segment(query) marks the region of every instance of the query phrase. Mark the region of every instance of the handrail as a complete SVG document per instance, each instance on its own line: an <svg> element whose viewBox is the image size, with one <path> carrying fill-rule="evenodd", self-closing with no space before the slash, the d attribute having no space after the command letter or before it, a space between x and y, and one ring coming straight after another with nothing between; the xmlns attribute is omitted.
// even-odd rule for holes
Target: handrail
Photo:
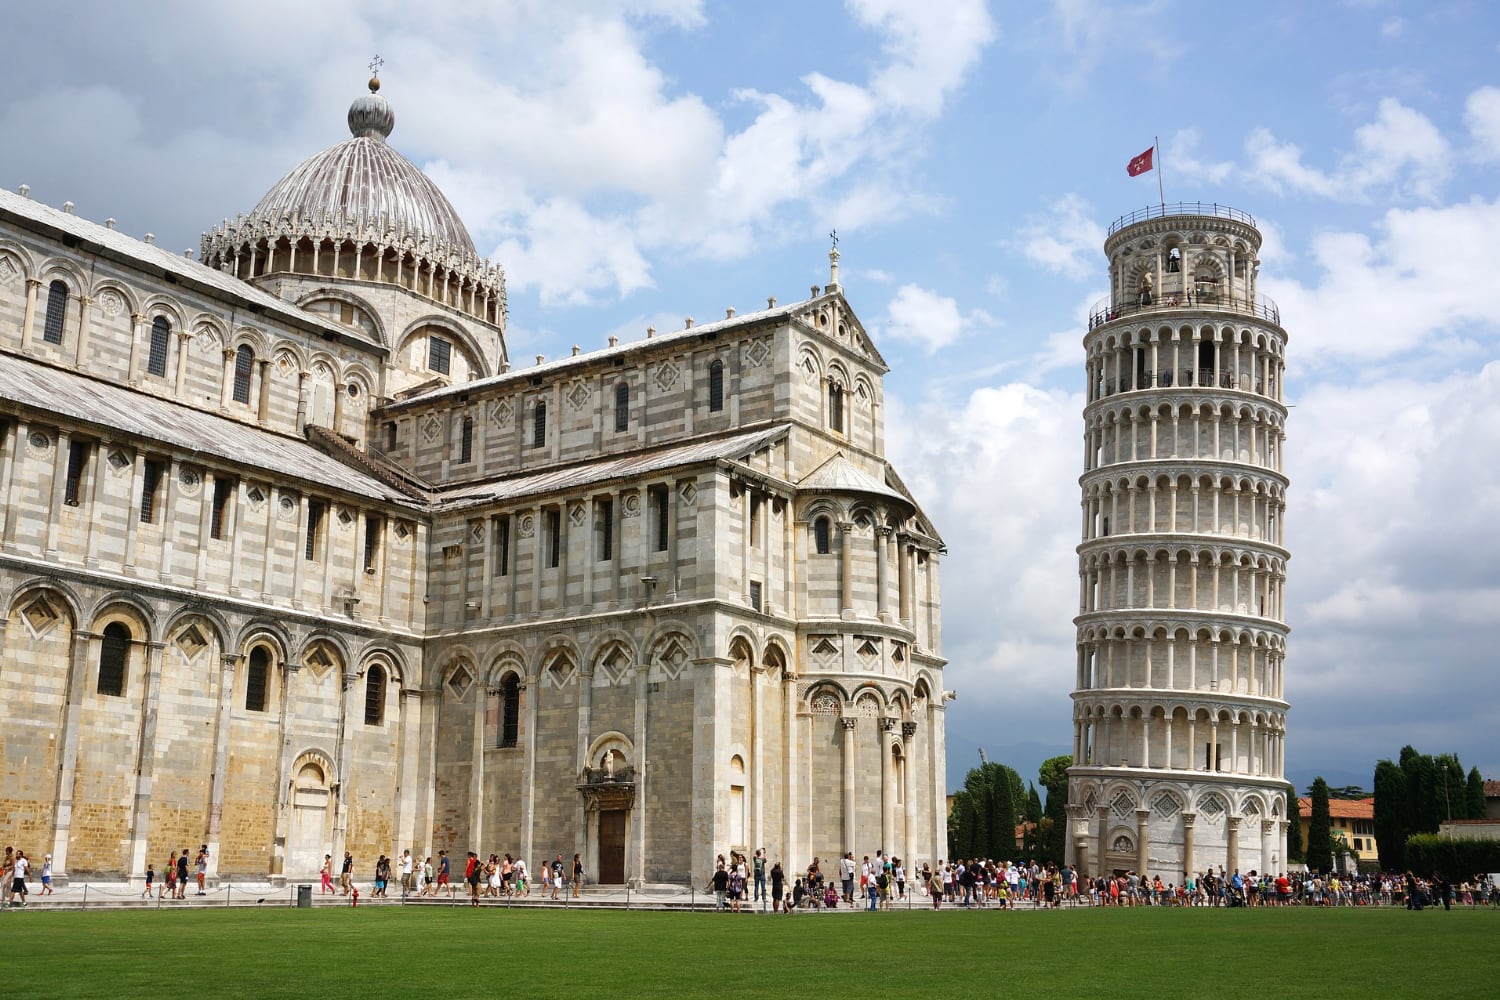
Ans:
<svg viewBox="0 0 1500 1000"><path fill-rule="evenodd" d="M1146 303L1132 302L1112 303L1109 298L1098 300L1090 310L1088 326L1090 330L1125 315L1140 313L1188 309L1211 311L1225 311L1251 315L1280 325L1279 305L1265 295L1253 300L1244 298L1192 293L1153 296Z"/></svg>
<svg viewBox="0 0 1500 1000"><path fill-rule="evenodd" d="M1203 216L1232 219L1254 226L1256 221L1250 214L1225 205L1214 203L1190 202L1154 205L1118 218L1109 227L1107 236L1111 236L1126 226L1151 219L1178 216Z"/></svg>

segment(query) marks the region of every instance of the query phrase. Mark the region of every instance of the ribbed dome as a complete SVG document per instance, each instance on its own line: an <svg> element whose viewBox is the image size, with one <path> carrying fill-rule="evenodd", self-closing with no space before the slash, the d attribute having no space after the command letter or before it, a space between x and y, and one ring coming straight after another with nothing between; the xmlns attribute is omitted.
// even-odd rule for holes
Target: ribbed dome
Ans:
<svg viewBox="0 0 1500 1000"><path fill-rule="evenodd" d="M244 222L274 226L286 219L297 219L304 225L316 223L356 223L451 245L456 250L475 254L474 244L459 216L437 186L421 171L384 141L394 125L394 114L385 98L373 94L359 97L350 108L347 121L354 136L308 158L272 187Z"/></svg>

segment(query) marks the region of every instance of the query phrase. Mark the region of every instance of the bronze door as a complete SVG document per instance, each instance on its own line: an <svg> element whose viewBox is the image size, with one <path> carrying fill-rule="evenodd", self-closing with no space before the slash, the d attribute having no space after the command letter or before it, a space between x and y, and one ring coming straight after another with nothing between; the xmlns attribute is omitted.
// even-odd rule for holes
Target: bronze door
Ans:
<svg viewBox="0 0 1500 1000"><path fill-rule="evenodd" d="M625 858L626 810L610 810L599 812L598 837L598 865L597 882L604 884L623 884L625 880Z"/></svg>

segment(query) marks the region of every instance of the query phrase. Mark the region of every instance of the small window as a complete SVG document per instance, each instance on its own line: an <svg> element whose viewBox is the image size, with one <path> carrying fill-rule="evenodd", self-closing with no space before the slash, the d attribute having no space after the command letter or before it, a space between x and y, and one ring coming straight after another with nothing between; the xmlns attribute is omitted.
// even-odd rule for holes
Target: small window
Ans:
<svg viewBox="0 0 1500 1000"><path fill-rule="evenodd" d="M836 382L830 382L828 392L828 425L832 430L842 433L844 429L843 415L844 391L843 386Z"/></svg>
<svg viewBox="0 0 1500 1000"><path fill-rule="evenodd" d="M546 432L547 410L546 401L538 401L535 405L533 413L532 442L532 448L543 448L546 443Z"/></svg>
<svg viewBox="0 0 1500 1000"><path fill-rule="evenodd" d="M722 410L724 405L724 365L722 361L715 360L709 367L709 408L711 412L717 412Z"/></svg>
<svg viewBox="0 0 1500 1000"><path fill-rule="evenodd" d="M363 563L364 573L375 574L383 535L383 521L379 515L366 515Z"/></svg>
<svg viewBox="0 0 1500 1000"><path fill-rule="evenodd" d="M754 611L759 612L763 611L762 602L762 583L759 581L751 581L749 585L749 598L751 607Z"/></svg>
<svg viewBox="0 0 1500 1000"><path fill-rule="evenodd" d="M148 373L162 378L166 375L169 344L171 328L170 323L165 317L159 316L153 320L151 329L147 367Z"/></svg>
<svg viewBox="0 0 1500 1000"><path fill-rule="evenodd" d="M510 538L510 517L507 515L496 518L493 525L494 571L494 576L506 576L509 572Z"/></svg>
<svg viewBox="0 0 1500 1000"><path fill-rule="evenodd" d="M86 442L74 441L70 443L68 463L66 474L64 503L69 506L80 506L82 478L86 470L91 451L91 445Z"/></svg>
<svg viewBox="0 0 1500 1000"><path fill-rule="evenodd" d="M815 549L817 554L831 554L831 525L828 517L820 516L814 522Z"/></svg>
<svg viewBox="0 0 1500 1000"><path fill-rule="evenodd" d="M378 726L383 724L385 700L386 675L383 667L375 665L368 669L366 679L364 721L366 725Z"/></svg>
<svg viewBox="0 0 1500 1000"><path fill-rule="evenodd" d="M628 384L621 382L616 386L615 395L615 432L624 432L628 430L629 424L629 408L630 392Z"/></svg>
<svg viewBox="0 0 1500 1000"><path fill-rule="evenodd" d="M649 489L649 502L654 518L654 534L653 545L654 551L661 552L667 551L669 546L669 495L666 486L656 486Z"/></svg>
<svg viewBox="0 0 1500 1000"><path fill-rule="evenodd" d="M459 459L460 463L467 463L472 461L474 422L472 417L465 416L462 421L461 430L460 455Z"/></svg>
<svg viewBox="0 0 1500 1000"><path fill-rule="evenodd" d="M545 511L546 536L548 568L558 568L560 560L561 510L555 508Z"/></svg>
<svg viewBox="0 0 1500 1000"><path fill-rule="evenodd" d="M394 451L398 445L398 425L395 421L390 421L385 424L386 438L386 451Z"/></svg>
<svg viewBox="0 0 1500 1000"><path fill-rule="evenodd" d="M612 497L599 500L597 507L597 527L599 538L598 557L599 561L610 561L613 556L613 536L614 506Z"/></svg>
<svg viewBox="0 0 1500 1000"><path fill-rule="evenodd" d="M304 548L304 556L306 560L315 560L318 556L318 544L327 507L323 501L314 499L309 499L307 509L307 527Z"/></svg>
<svg viewBox="0 0 1500 1000"><path fill-rule="evenodd" d="M452 345L448 340L435 335L428 338L429 349L428 368L432 371L444 375L449 375L451 370L451 359Z"/></svg>
<svg viewBox="0 0 1500 1000"><path fill-rule="evenodd" d="M43 331L43 342L55 344L62 344L69 292L67 284L60 280L55 280L49 284Z"/></svg>
<svg viewBox="0 0 1500 1000"><path fill-rule="evenodd" d="M161 484L163 470L161 461L148 458L143 464L143 476L140 518L141 523L153 523L157 505L158 494Z"/></svg>
<svg viewBox="0 0 1500 1000"><path fill-rule="evenodd" d="M500 730L498 744L502 748L512 748L517 746L519 733L520 688L516 674L508 674L500 686L501 710Z"/></svg>
<svg viewBox="0 0 1500 1000"><path fill-rule="evenodd" d="M245 707L246 711L262 712L266 711L270 658L264 647L256 647L249 655L246 679Z"/></svg>
<svg viewBox="0 0 1500 1000"><path fill-rule="evenodd" d="M235 488L235 481L231 478L224 476L215 476L210 523L210 535L212 539L222 539L224 535L224 524L227 507Z"/></svg>
<svg viewBox="0 0 1500 1000"><path fill-rule="evenodd" d="M757 493L752 492L750 497L749 538L750 548L761 548L760 538L764 498Z"/></svg>
<svg viewBox="0 0 1500 1000"><path fill-rule="evenodd" d="M124 694L127 660L131 636L128 628L123 623L113 622L104 627L100 648L97 687L97 694L118 697Z"/></svg>
<svg viewBox="0 0 1500 1000"><path fill-rule="evenodd" d="M243 344L236 350L233 380L233 400L246 405L250 402L251 382L253 366L253 349L248 345Z"/></svg>

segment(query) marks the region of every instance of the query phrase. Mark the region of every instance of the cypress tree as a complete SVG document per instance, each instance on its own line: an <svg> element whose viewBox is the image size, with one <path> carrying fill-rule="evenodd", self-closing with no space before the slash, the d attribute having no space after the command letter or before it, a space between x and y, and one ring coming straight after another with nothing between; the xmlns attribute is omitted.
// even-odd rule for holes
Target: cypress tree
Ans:
<svg viewBox="0 0 1500 1000"><path fill-rule="evenodd" d="M1405 857L1405 844L1410 831L1406 821L1409 814L1406 776L1397 764L1385 758L1377 763L1373 779L1374 799L1374 829L1381 868L1387 871L1402 871L1406 868Z"/></svg>
<svg viewBox="0 0 1500 1000"><path fill-rule="evenodd" d="M1286 814L1290 820L1288 826L1287 857L1288 861L1304 861L1304 854L1301 835L1300 810L1294 788L1288 787L1286 791Z"/></svg>
<svg viewBox="0 0 1500 1000"><path fill-rule="evenodd" d="M1039 770L1039 777L1046 792L1044 819L1051 819L1041 851L1045 859L1059 865L1064 861L1068 836L1066 807L1068 795L1067 768L1072 765L1071 755L1064 755L1045 760Z"/></svg>
<svg viewBox="0 0 1500 1000"><path fill-rule="evenodd" d="M1484 781L1476 766L1469 771L1466 785L1467 819L1481 819L1486 818L1487 806L1484 789Z"/></svg>
<svg viewBox="0 0 1500 1000"><path fill-rule="evenodd" d="M1327 872L1333 869L1333 844L1331 838L1331 825L1328 787L1326 781L1320 776L1315 779L1311 789L1311 813L1306 851L1307 866L1315 872Z"/></svg>

